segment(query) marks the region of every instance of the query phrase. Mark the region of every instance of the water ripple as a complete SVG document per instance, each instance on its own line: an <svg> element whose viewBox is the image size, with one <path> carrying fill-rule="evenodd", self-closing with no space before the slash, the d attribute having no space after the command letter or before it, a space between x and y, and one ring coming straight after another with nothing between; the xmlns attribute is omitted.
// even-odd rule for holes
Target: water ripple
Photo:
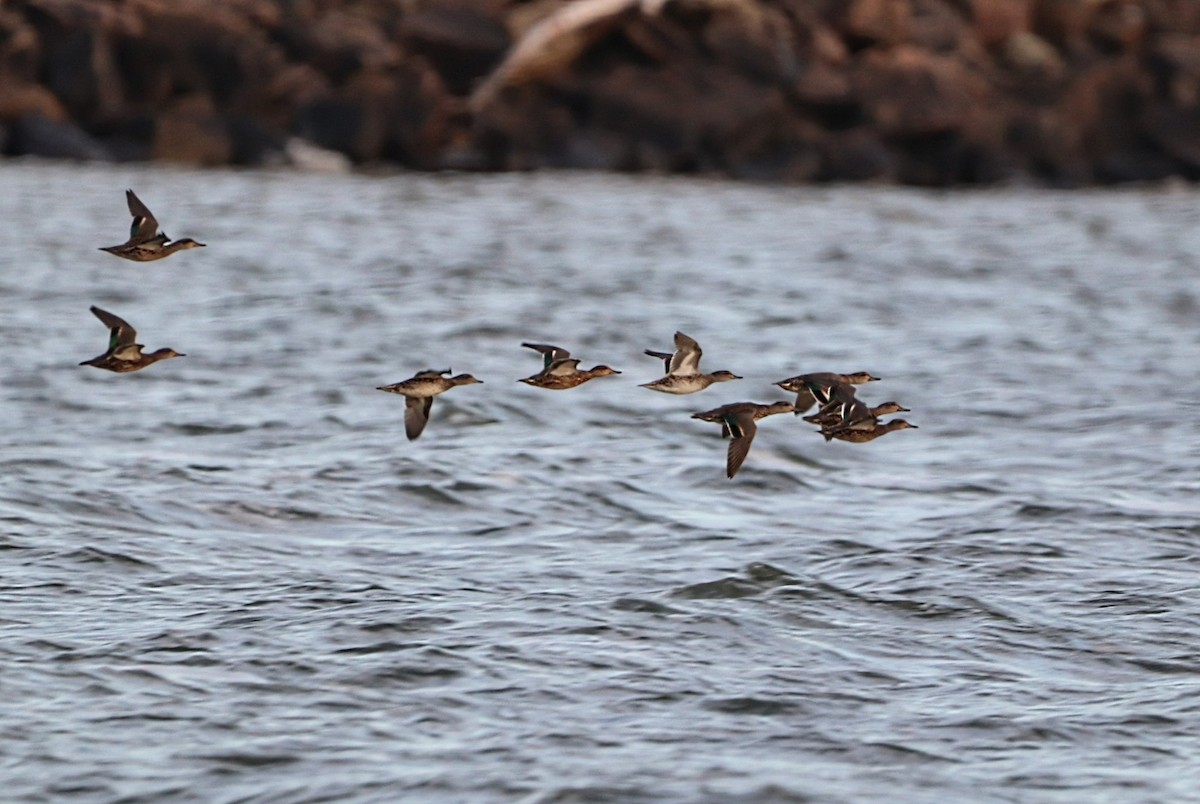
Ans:
<svg viewBox="0 0 1200 804"><path fill-rule="evenodd" d="M19 163L0 172L0 247L22 267L4 280L6 353L0 384L8 441L0 472L1 629L10 648L0 709L7 796L21 800L693 802L1189 800L1197 787L1197 553L1195 350L1196 191L1174 187L1068 193L1008 189L952 195L883 188L769 188L697 180L579 175L342 176ZM729 401L777 399L776 379L820 369L878 373L863 397L902 401L920 428L861 445L827 443L794 416L765 421L738 477L724 478L725 442L689 414ZM94 252L122 223L121 189L130 186L211 248L142 268ZM127 315L149 345L171 343L189 356L133 375L110 375L74 365L100 351L104 332L86 313L93 302ZM677 328L700 339L709 368L733 368L746 379L681 399L638 389L662 368L641 350L663 347ZM373 389L428 365L476 373L486 384L441 397L419 442L404 438L402 401ZM517 384L538 367L523 340L549 340L625 373L559 394Z"/></svg>

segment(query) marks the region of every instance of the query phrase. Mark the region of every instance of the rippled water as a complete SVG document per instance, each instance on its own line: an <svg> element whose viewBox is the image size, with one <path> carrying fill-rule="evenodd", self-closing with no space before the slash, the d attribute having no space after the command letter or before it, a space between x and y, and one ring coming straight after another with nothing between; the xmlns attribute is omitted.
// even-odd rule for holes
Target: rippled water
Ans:
<svg viewBox="0 0 1200 804"><path fill-rule="evenodd" d="M1197 500L1200 193L1190 188L1064 193L1023 190L935 194L887 188L781 189L673 179L564 175L338 177L6 162L0 166L0 325L7 349L0 373L3 664L0 668L0 765L7 798L36 801L1180 801L1200 789L1200 504ZM862 369L885 378L859 392L870 401L900 400L920 427L863 445L828 443L791 415L766 419L741 474L727 481L719 430L687 415L725 402L784 398L769 383L801 371ZM641 350L666 348L678 328L702 342L707 369L729 368L747 378L684 398L639 389L662 368ZM173 237L194 236L210 247L141 266L95 251L124 238L124 187L134 186ZM403 399L373 390L429 365L474 373L486 382L441 396L421 440L403 438ZM103 351L106 335L90 303L127 317L150 349L171 345L189 356L124 376L75 365ZM625 372L566 393L516 384L539 366L520 340L548 341Z"/></svg>

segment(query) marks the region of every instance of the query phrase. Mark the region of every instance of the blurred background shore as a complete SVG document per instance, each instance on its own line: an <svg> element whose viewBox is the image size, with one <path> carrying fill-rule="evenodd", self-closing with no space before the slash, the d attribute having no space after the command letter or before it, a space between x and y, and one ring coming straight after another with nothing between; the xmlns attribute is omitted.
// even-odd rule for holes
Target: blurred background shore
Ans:
<svg viewBox="0 0 1200 804"><path fill-rule="evenodd" d="M699 174L782 182L878 180L929 186L1025 181L1059 186L1200 177L1200 5L1190 0L575 0L363 0L351 3L277 0L17 0L0 5L0 149L6 154L97 160L344 169L358 165L497 171L556 167Z"/></svg>

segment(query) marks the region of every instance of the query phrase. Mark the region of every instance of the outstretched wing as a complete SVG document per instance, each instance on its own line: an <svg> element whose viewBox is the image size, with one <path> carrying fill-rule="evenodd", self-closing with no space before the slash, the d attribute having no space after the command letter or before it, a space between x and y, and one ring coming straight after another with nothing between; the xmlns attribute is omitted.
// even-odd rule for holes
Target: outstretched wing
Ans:
<svg viewBox="0 0 1200 804"><path fill-rule="evenodd" d="M874 428L877 420L868 406L858 399L854 399L844 405L842 412L842 426L848 428L869 430Z"/></svg>
<svg viewBox="0 0 1200 804"><path fill-rule="evenodd" d="M533 349L543 354L544 362L543 368L548 369L553 362L564 359L570 356L569 351L553 345L547 344L538 344L523 342L521 346Z"/></svg>
<svg viewBox="0 0 1200 804"><path fill-rule="evenodd" d="M699 363L703 352L695 340L681 332L677 331L674 336L676 350L668 367L668 374L685 376L699 374Z"/></svg>
<svg viewBox="0 0 1200 804"><path fill-rule="evenodd" d="M133 218L128 245L147 242L154 239L158 231L158 223L152 213L134 193L130 188L126 192L128 207Z"/></svg>
<svg viewBox="0 0 1200 804"><path fill-rule="evenodd" d="M109 351L111 352L119 348L134 344L138 333L126 321L115 315L93 305L90 310L110 331Z"/></svg>
<svg viewBox="0 0 1200 804"><path fill-rule="evenodd" d="M733 437L729 445L727 455L727 477L732 478L740 468L748 453L757 429L752 412L727 418L726 423Z"/></svg>
<svg viewBox="0 0 1200 804"><path fill-rule="evenodd" d="M674 355L673 353L667 353L651 350L644 350L644 354L664 360L664 373L670 375L671 365Z"/></svg>
<svg viewBox="0 0 1200 804"><path fill-rule="evenodd" d="M432 397L421 398L407 397L406 402L405 425L406 435L409 440L415 440L420 436L428 421L433 399Z"/></svg>
<svg viewBox="0 0 1200 804"><path fill-rule="evenodd" d="M808 411L817 401L813 393L806 387L798 393L794 406L794 411L795 415L800 415Z"/></svg>

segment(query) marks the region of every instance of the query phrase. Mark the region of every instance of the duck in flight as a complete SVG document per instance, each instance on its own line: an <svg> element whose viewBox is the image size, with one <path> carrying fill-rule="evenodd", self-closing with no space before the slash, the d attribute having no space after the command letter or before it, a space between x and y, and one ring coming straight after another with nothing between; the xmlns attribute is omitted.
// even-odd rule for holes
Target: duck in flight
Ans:
<svg viewBox="0 0 1200 804"><path fill-rule="evenodd" d="M760 404L749 402L734 403L721 406L712 410L693 414L692 418L722 424L722 436L731 438L727 453L727 478L733 478L746 458L757 430L756 421L774 414L792 412L794 407L791 403L781 401L768 404Z"/></svg>
<svg viewBox="0 0 1200 804"><path fill-rule="evenodd" d="M648 350L644 353L664 360L666 375L660 379L640 385L655 391L678 395L691 394L705 389L715 383L743 379L732 372L722 370L707 374L700 373L699 367L702 351L697 341L683 333L677 331L674 336L675 351L671 353Z"/></svg>
<svg viewBox="0 0 1200 804"><path fill-rule="evenodd" d="M795 414L799 415L806 412L815 404L819 402L822 406L830 404L832 391L838 384L857 385L881 379L863 371L846 374L828 372L821 372L799 375L774 383L778 387L797 394L795 405Z"/></svg>
<svg viewBox="0 0 1200 804"><path fill-rule="evenodd" d="M615 375L622 373L605 365L598 365L590 369L578 369L580 360L571 358L567 350L548 344L526 343L521 346L536 350L543 355L543 368L541 372L518 381L532 386L554 390L564 390L576 387L598 377Z"/></svg>
<svg viewBox="0 0 1200 804"><path fill-rule="evenodd" d="M145 262L163 259L178 251L202 247L206 246L188 237L173 241L163 232L159 231L159 224L151 212L132 190L128 189L126 193L127 203L133 219L128 240L122 244L99 249L129 260Z"/></svg>
<svg viewBox="0 0 1200 804"><path fill-rule="evenodd" d="M91 306L91 312L111 331L108 350L100 356L79 363L119 373L138 371L161 360L185 356L170 348L162 348L150 353L143 353L143 345L136 343L137 333L127 322L115 315L95 306Z"/></svg>
<svg viewBox="0 0 1200 804"><path fill-rule="evenodd" d="M398 394L406 398L405 424L406 436L410 441L415 440L420 436L428 421L434 397L460 385L478 384L484 382L468 374L461 374L451 377L443 376L451 373L450 369L440 371L431 369L418 372L410 379L389 385L378 387L377 390Z"/></svg>
<svg viewBox="0 0 1200 804"><path fill-rule="evenodd" d="M894 431L905 429L918 429L917 425L912 424L902 419L895 419L884 423L875 423L868 429L851 426L829 430L824 428L821 432L828 441L834 439L855 443L866 443Z"/></svg>

